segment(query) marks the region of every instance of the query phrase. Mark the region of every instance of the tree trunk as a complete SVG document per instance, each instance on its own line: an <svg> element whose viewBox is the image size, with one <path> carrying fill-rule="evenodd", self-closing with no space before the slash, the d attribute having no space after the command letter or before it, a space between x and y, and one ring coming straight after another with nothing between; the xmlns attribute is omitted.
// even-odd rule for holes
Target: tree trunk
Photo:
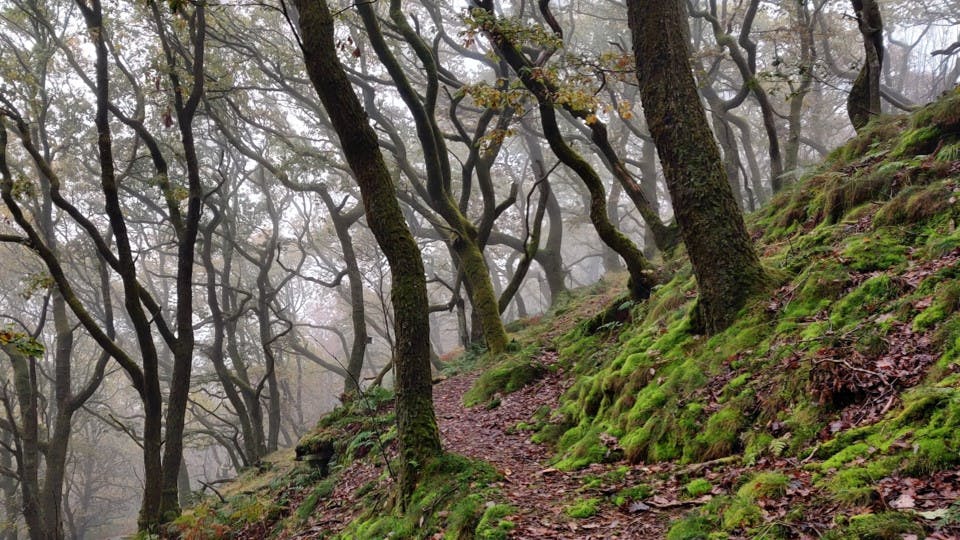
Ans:
<svg viewBox="0 0 960 540"><path fill-rule="evenodd" d="M723 171L721 158L700 102L689 59L687 18L684 3L679 0L627 0L628 22L632 33L641 96L646 120L656 145L681 232L699 287L699 297L693 322L694 331L717 332L729 326L749 295L765 281L765 275L746 230L743 219Z"/></svg>
<svg viewBox="0 0 960 540"><path fill-rule="evenodd" d="M396 197L395 188L380 150L378 140L337 56L332 16L325 0L296 0L304 60L310 78L338 135L344 154L360 188L368 223L389 262L392 280L391 297L394 310L396 345L396 413L401 464L399 478L399 502L401 509L405 508L424 466L441 452L439 433L433 409L432 386L429 356L429 309L423 265L419 248L410 233Z"/></svg>
<svg viewBox="0 0 960 540"><path fill-rule="evenodd" d="M881 114L880 80L884 55L883 38L883 24L877 0L852 0L852 5L855 12L859 29L863 39L865 55L865 61L851 89L847 102L847 111L853 127L858 131L865 127L872 117Z"/></svg>
<svg viewBox="0 0 960 540"><path fill-rule="evenodd" d="M816 55L814 36L814 15L811 14L806 0L794 3L791 9L791 14L794 19L797 30L800 46L799 83L795 86L791 83L791 92L789 97L788 134L785 144L785 174L789 174L792 182L798 178L799 156L803 124L802 114L804 101L812 86ZM820 15L818 9L816 17Z"/></svg>
<svg viewBox="0 0 960 540"><path fill-rule="evenodd" d="M341 248L349 282L353 339L344 382L344 393L353 392L359 394L360 390L359 383L362 372L368 338L365 309L363 277L357 259L350 233L350 227L356 221L355 212L343 213L325 188L318 191L330 215Z"/></svg>

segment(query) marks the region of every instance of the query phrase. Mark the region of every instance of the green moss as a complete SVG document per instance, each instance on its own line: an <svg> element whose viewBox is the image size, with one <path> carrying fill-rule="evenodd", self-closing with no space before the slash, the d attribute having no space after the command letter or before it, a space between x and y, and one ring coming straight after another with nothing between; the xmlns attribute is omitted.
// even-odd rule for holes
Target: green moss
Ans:
<svg viewBox="0 0 960 540"><path fill-rule="evenodd" d="M838 540L900 540L905 534L912 534L925 538L924 529L907 514L899 512L887 512L878 514L864 514L852 516L847 526L835 531L831 531L823 538Z"/></svg>
<svg viewBox="0 0 960 540"><path fill-rule="evenodd" d="M548 371L546 367L531 358L532 350L527 350L517 358L510 358L494 367L483 372L471 388L463 397L466 406L473 406L486 401L496 394L506 394L511 393L543 377Z"/></svg>
<svg viewBox="0 0 960 540"><path fill-rule="evenodd" d="M909 186L901 191L877 212L874 221L879 225L898 225L923 223L949 208L953 188L950 182L938 182L927 186Z"/></svg>
<svg viewBox="0 0 960 540"><path fill-rule="evenodd" d="M712 532L716 527L712 521L704 517L698 516L690 516L672 523L666 535L666 540L708 540Z"/></svg>
<svg viewBox="0 0 960 540"><path fill-rule="evenodd" d="M904 116L882 115L872 119L851 141L830 153L827 159L828 162L844 163L860 157L870 150L882 145L897 137L907 121Z"/></svg>
<svg viewBox="0 0 960 540"><path fill-rule="evenodd" d="M842 504L854 506L868 504L876 497L876 491L875 484L895 470L900 459L886 457L867 462L865 466L851 467L838 471L827 479L823 484L827 489L833 499Z"/></svg>
<svg viewBox="0 0 960 540"><path fill-rule="evenodd" d="M926 331L952 314L960 307L960 283L954 281L937 284L933 294L932 304L914 317L912 327L915 332L919 332Z"/></svg>
<svg viewBox="0 0 960 540"><path fill-rule="evenodd" d="M750 465L756 463L757 459L768 452L775 438L771 434L763 432L755 432L747 434L745 442L745 446L743 455L744 463Z"/></svg>
<svg viewBox="0 0 960 540"><path fill-rule="evenodd" d="M692 497L698 497L709 493L713 488L712 484L707 480L702 478L698 478L687 483L684 489L687 494Z"/></svg>
<svg viewBox="0 0 960 540"><path fill-rule="evenodd" d="M955 143L943 145L936 155L936 160L945 163L950 163L960 161L960 142L953 142Z"/></svg>
<svg viewBox="0 0 960 540"><path fill-rule="evenodd" d="M911 129L906 131L901 135L898 143L892 152L893 157L913 156L929 154L935 149L940 138L940 129L934 125Z"/></svg>
<svg viewBox="0 0 960 540"><path fill-rule="evenodd" d="M509 531L514 528L513 522L504 519L517 511L512 506L501 504L490 504L484 512L475 530L475 538L485 540L505 540L508 536ZM455 538L462 538L458 536Z"/></svg>
<svg viewBox="0 0 960 540"><path fill-rule="evenodd" d="M762 498L770 499L782 497L785 493L790 480L786 475L776 472L763 472L753 475L737 492L738 497L750 501L755 501Z"/></svg>
<svg viewBox="0 0 960 540"><path fill-rule="evenodd" d="M553 445L557 443L564 434L569 429L570 425L559 423L545 423L535 434L531 436L531 441L538 444L542 444Z"/></svg>
<svg viewBox="0 0 960 540"><path fill-rule="evenodd" d="M820 469L827 472L831 469L838 469L854 459L866 456L874 450L869 444L863 442L852 444L843 448L831 457L820 464Z"/></svg>
<svg viewBox="0 0 960 540"><path fill-rule="evenodd" d="M601 500L598 498L589 498L578 501L571 505L566 507L563 511L569 516L578 519L582 519L592 517L598 513Z"/></svg>
<svg viewBox="0 0 960 540"><path fill-rule="evenodd" d="M956 135L960 132L960 92L956 88L945 96L927 105L913 115L911 124L913 128L920 128L928 126L936 127L944 133Z"/></svg>
<svg viewBox="0 0 960 540"><path fill-rule="evenodd" d="M380 501L369 503L369 513L354 521L340 534L340 538L382 538L387 536L399 538L431 538L440 531L447 531L447 537L456 538L472 535L489 507L488 503L498 497L496 488L491 485L499 479L495 470L487 463L473 460L454 454L445 454L424 465L421 479L410 498L408 506L403 514L382 510L385 501L392 500L392 492L371 492L368 497Z"/></svg>
<svg viewBox="0 0 960 540"><path fill-rule="evenodd" d="M763 518L761 509L755 504L749 500L741 497L735 497L730 501L729 505L723 513L722 520L722 526L724 530L730 531L752 527L761 523Z"/></svg>
<svg viewBox="0 0 960 540"><path fill-rule="evenodd" d="M600 440L599 433L587 428L587 434L581 437L579 434L583 428L572 428L562 437L559 443L561 447L570 446L566 457L557 462L556 467L561 470L574 470L582 468L590 464L604 461L609 454L609 450ZM568 444L564 444L564 439L574 442Z"/></svg>
<svg viewBox="0 0 960 540"><path fill-rule="evenodd" d="M314 511L319 501L326 498L332 493L335 486L335 479L331 478L327 478L319 483L310 493L297 508L296 513L296 517L304 522Z"/></svg>
<svg viewBox="0 0 960 540"><path fill-rule="evenodd" d="M901 292L901 284L895 281L889 275L883 274L868 279L851 292L834 306L830 314L830 323L836 329L840 329L848 325L860 323L867 315L873 314Z"/></svg>
<svg viewBox="0 0 960 540"><path fill-rule="evenodd" d="M726 456L732 454L737 447L739 431L746 422L746 418L736 406L727 406L710 416L701 434L694 440L697 451L688 457L691 460L708 460Z"/></svg>
<svg viewBox="0 0 960 540"><path fill-rule="evenodd" d="M827 223L838 223L846 217L852 221L857 221L851 216L845 216L850 212L865 203L877 200L884 200L890 198L894 193L893 188L895 181L895 175L890 171L877 169L860 172L852 176L837 176L831 178L832 182L824 186L825 194L821 215Z"/></svg>
<svg viewBox="0 0 960 540"><path fill-rule="evenodd" d="M855 270L862 272L868 272L878 270L884 270L903 263L906 261L907 248L901 238L896 237L890 230L885 228L876 231L870 234L850 237L844 244L842 256L849 260L848 265Z"/></svg>
<svg viewBox="0 0 960 540"><path fill-rule="evenodd" d="M619 491L613 498L613 501L616 506L623 506L628 503L650 497L653 493L653 488L645 484L634 486Z"/></svg>

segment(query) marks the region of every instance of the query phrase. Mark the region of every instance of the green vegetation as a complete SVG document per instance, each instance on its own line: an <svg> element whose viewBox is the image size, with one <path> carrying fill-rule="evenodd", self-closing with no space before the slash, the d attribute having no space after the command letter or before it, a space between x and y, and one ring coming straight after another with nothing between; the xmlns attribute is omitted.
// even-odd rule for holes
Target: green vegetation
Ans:
<svg viewBox="0 0 960 540"><path fill-rule="evenodd" d="M532 356L537 350L533 347L529 347L483 372L474 386L464 397L464 402L468 407L485 402L498 394L507 394L515 391L540 378L547 372L547 368L538 363Z"/></svg>
<svg viewBox="0 0 960 540"><path fill-rule="evenodd" d="M592 517L598 513L601 500L597 498L588 498L576 502L565 508L565 513L569 516L578 519L582 519Z"/></svg>
<svg viewBox="0 0 960 540"><path fill-rule="evenodd" d="M898 540L907 534L913 534L921 538L925 536L922 527L914 522L912 518L906 514L895 512L887 512L878 514L867 514L852 516L849 520L849 525L830 532L824 537L831 540Z"/></svg>
<svg viewBox="0 0 960 540"><path fill-rule="evenodd" d="M512 524L504 518L513 511L509 507L495 502L499 496L495 488L488 487L499 478L496 471L486 463L472 460L453 454L446 454L426 465L421 481L412 495L409 507L401 514L387 510L376 502L389 500L391 493L375 491L366 496L371 500L366 512L339 534L339 538L382 538L389 534L397 538L432 538L435 533L443 532L445 538L455 539L474 536L478 538L505 538Z"/></svg>
<svg viewBox="0 0 960 540"><path fill-rule="evenodd" d="M694 497L698 497L707 494L712 490L713 486L708 480L702 478L698 478L688 482L684 489L687 495Z"/></svg>

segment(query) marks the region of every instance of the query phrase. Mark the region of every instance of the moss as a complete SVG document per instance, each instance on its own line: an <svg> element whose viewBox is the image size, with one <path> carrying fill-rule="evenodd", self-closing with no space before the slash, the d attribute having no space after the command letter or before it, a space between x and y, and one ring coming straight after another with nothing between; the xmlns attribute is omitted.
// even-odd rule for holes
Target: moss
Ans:
<svg viewBox="0 0 960 540"><path fill-rule="evenodd" d="M708 480L701 478L697 478L687 483L684 489L687 494L692 497L698 497L709 493L713 488L712 484Z"/></svg>
<svg viewBox="0 0 960 540"><path fill-rule="evenodd" d="M906 262L907 249L901 238L896 237L890 229L886 228L875 231L871 234L851 237L844 243L842 255L845 259L849 259L848 265L855 270L862 272L868 272L887 269Z"/></svg>
<svg viewBox="0 0 960 540"><path fill-rule="evenodd" d="M746 422L746 418L736 406L727 406L710 416L701 434L696 437L695 442L697 450L694 454L686 457L692 460L708 460L726 456L732 454L736 448L738 441L738 435L740 430Z"/></svg>
<svg viewBox="0 0 960 540"><path fill-rule="evenodd" d="M335 486L335 479L329 478L320 482L310 493L297 508L296 515L300 520L305 521L314 511L319 501L326 498L332 493Z"/></svg>
<svg viewBox="0 0 960 540"><path fill-rule="evenodd" d="M937 285L933 293L932 303L915 317L912 323L912 327L915 332L922 332L928 330L945 319L956 311L960 305L960 283L951 280L951 282L941 283Z"/></svg>
<svg viewBox="0 0 960 540"><path fill-rule="evenodd" d="M827 489L834 500L842 504L853 506L869 504L877 497L875 485L878 481L892 473L900 462L899 458L893 457L879 457L868 461L862 466L850 466L831 475L822 483Z"/></svg>
<svg viewBox="0 0 960 540"><path fill-rule="evenodd" d="M846 214L864 203L879 200L884 200L892 197L896 177L893 173L885 170L871 170L848 177L846 176L834 177L832 182L824 187L825 195L821 214L827 223L837 223L843 220Z"/></svg>
<svg viewBox="0 0 960 540"><path fill-rule="evenodd" d="M770 499L782 497L785 493L790 480L786 475L776 472L763 472L755 474L736 492L739 497L749 501L755 501L762 498Z"/></svg>
<svg viewBox="0 0 960 540"><path fill-rule="evenodd" d="M486 540L505 540L508 536L509 531L514 528L514 524L505 518L516 512L512 506L501 504L492 504L487 507L479 521L475 531L475 538Z"/></svg>
<svg viewBox="0 0 960 540"><path fill-rule="evenodd" d="M575 428L566 433L559 443L561 447L568 446L564 444L564 439L572 440L576 442L569 445L569 449L566 457L557 462L556 467L561 470L574 470L582 468L590 464L604 461L609 454L610 450L600 440L599 434L593 430L587 430L587 434L582 437L578 436L580 432Z"/></svg>
<svg viewBox="0 0 960 540"><path fill-rule="evenodd" d="M897 145L890 154L894 157L913 156L930 154L936 148L940 138L941 130L935 125L929 125L905 131L900 137Z"/></svg>
<svg viewBox="0 0 960 540"><path fill-rule="evenodd" d="M820 469L827 472L831 469L838 469L854 459L866 456L872 451L872 447L866 443L862 442L860 443L852 444L843 448L831 457L820 464Z"/></svg>
<svg viewBox="0 0 960 540"><path fill-rule="evenodd" d="M960 141L951 144L947 144L941 147L941 148L936 155L936 161L944 163L950 163L960 161Z"/></svg>
<svg viewBox="0 0 960 540"><path fill-rule="evenodd" d="M547 368L530 357L532 354L532 350L527 350L518 358L510 358L494 367L483 372L471 388L463 397L466 406L473 406L486 401L496 394L506 394L511 393L543 377L548 372Z"/></svg>
<svg viewBox="0 0 960 540"><path fill-rule="evenodd" d="M721 523L724 530L731 531L739 529L745 529L757 525L762 522L763 518L761 509L751 501L745 498L739 497L733 497L723 514Z"/></svg>
<svg viewBox="0 0 960 540"><path fill-rule="evenodd" d="M763 432L754 432L748 434L745 441L745 446L743 454L744 463L750 465L756 463L757 459L768 452L771 444L775 439L771 434Z"/></svg>
<svg viewBox="0 0 960 540"><path fill-rule="evenodd" d="M423 472L420 481L411 495L409 504L403 514L381 510L385 501L392 499L393 493L372 491L368 496L380 501L368 503L368 513L348 526L341 534L340 538L382 538L387 536L399 538L432 538L434 534L446 529L450 538L472 535L475 528L488 508L487 503L498 496L496 488L491 485L499 479L495 470L487 463L473 460L454 454L445 454L423 465Z"/></svg>
<svg viewBox="0 0 960 540"><path fill-rule="evenodd" d="M960 462L960 449L956 445L956 441L952 441L948 438L932 437L930 438L920 438L914 442L913 453L902 467L905 473L916 476L922 476L946 469Z"/></svg>
<svg viewBox="0 0 960 540"><path fill-rule="evenodd" d="M956 135L960 132L960 92L956 88L945 96L927 105L913 115L911 124L914 129L930 126L936 127L945 134Z"/></svg>
<svg viewBox="0 0 960 540"><path fill-rule="evenodd" d="M832 308L829 319L832 326L838 330L848 325L859 323L868 315L873 314L885 305L885 302L894 298L901 292L901 284L893 280L890 276L884 274L868 279L852 291Z"/></svg>
<svg viewBox="0 0 960 540"><path fill-rule="evenodd" d="M666 540L709 540L711 532L717 528L712 521L704 517L698 516L691 516L672 522L666 536Z"/></svg>
<svg viewBox="0 0 960 540"><path fill-rule="evenodd" d="M572 505L565 507L564 512L569 516L578 519L582 519L592 517L598 513L601 500L598 498L588 498L576 502Z"/></svg>
<svg viewBox="0 0 960 540"><path fill-rule="evenodd" d="M652 487L645 484L629 487L621 490L614 495L613 501L616 506L623 506L628 503L650 497L654 491Z"/></svg>
<svg viewBox="0 0 960 540"><path fill-rule="evenodd" d="M557 444L560 439L569 428L569 425L562 423L546 423L531 437L531 441L538 444L552 445Z"/></svg>
<svg viewBox="0 0 960 540"><path fill-rule="evenodd" d="M855 137L845 145L831 152L827 159L828 162L844 163L860 157L872 149L895 138L899 134L906 122L906 118L902 116L883 115L872 118L868 125L861 129Z"/></svg>
<svg viewBox="0 0 960 540"><path fill-rule="evenodd" d="M835 531L830 531L824 538L839 540L899 540L908 534L916 535L921 538L925 538L924 529L907 514L899 512L885 512L878 514L864 514L852 516L847 526Z"/></svg>
<svg viewBox="0 0 960 540"><path fill-rule="evenodd" d="M875 222L879 225L894 225L922 223L949 208L952 189L948 183L940 182L926 187L911 186L904 189L895 197L887 203L876 213Z"/></svg>

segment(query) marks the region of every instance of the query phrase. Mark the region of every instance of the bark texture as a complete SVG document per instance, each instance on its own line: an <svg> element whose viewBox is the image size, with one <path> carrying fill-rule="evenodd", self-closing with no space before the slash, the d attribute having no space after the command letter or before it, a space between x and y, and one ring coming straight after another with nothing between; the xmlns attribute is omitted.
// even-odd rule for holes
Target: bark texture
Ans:
<svg viewBox="0 0 960 540"><path fill-rule="evenodd" d="M360 188L368 223L390 264L392 281L391 297L394 308L396 344L396 409L401 461L399 478L400 506L404 507L425 464L442 451L433 407L429 349L429 309L423 265L419 249L406 225L390 175L378 146L378 140L337 56L332 18L326 1L296 0L302 40L301 46L309 76L337 133L346 158Z"/></svg>
<svg viewBox="0 0 960 540"><path fill-rule="evenodd" d="M883 24L877 0L852 0L852 4L864 44L865 60L851 89L847 102L847 112L853 126L858 131L865 127L872 117L880 114L881 110L880 80L884 55L883 40Z"/></svg>
<svg viewBox="0 0 960 540"><path fill-rule="evenodd" d="M641 96L646 119L657 148L674 209L699 287L699 298L694 316L694 331L717 332L728 326L751 293L765 280L765 275L746 230L742 216L724 173L720 154L708 125L691 70L687 45L687 13L681 0L627 0L628 20L632 33Z"/></svg>

